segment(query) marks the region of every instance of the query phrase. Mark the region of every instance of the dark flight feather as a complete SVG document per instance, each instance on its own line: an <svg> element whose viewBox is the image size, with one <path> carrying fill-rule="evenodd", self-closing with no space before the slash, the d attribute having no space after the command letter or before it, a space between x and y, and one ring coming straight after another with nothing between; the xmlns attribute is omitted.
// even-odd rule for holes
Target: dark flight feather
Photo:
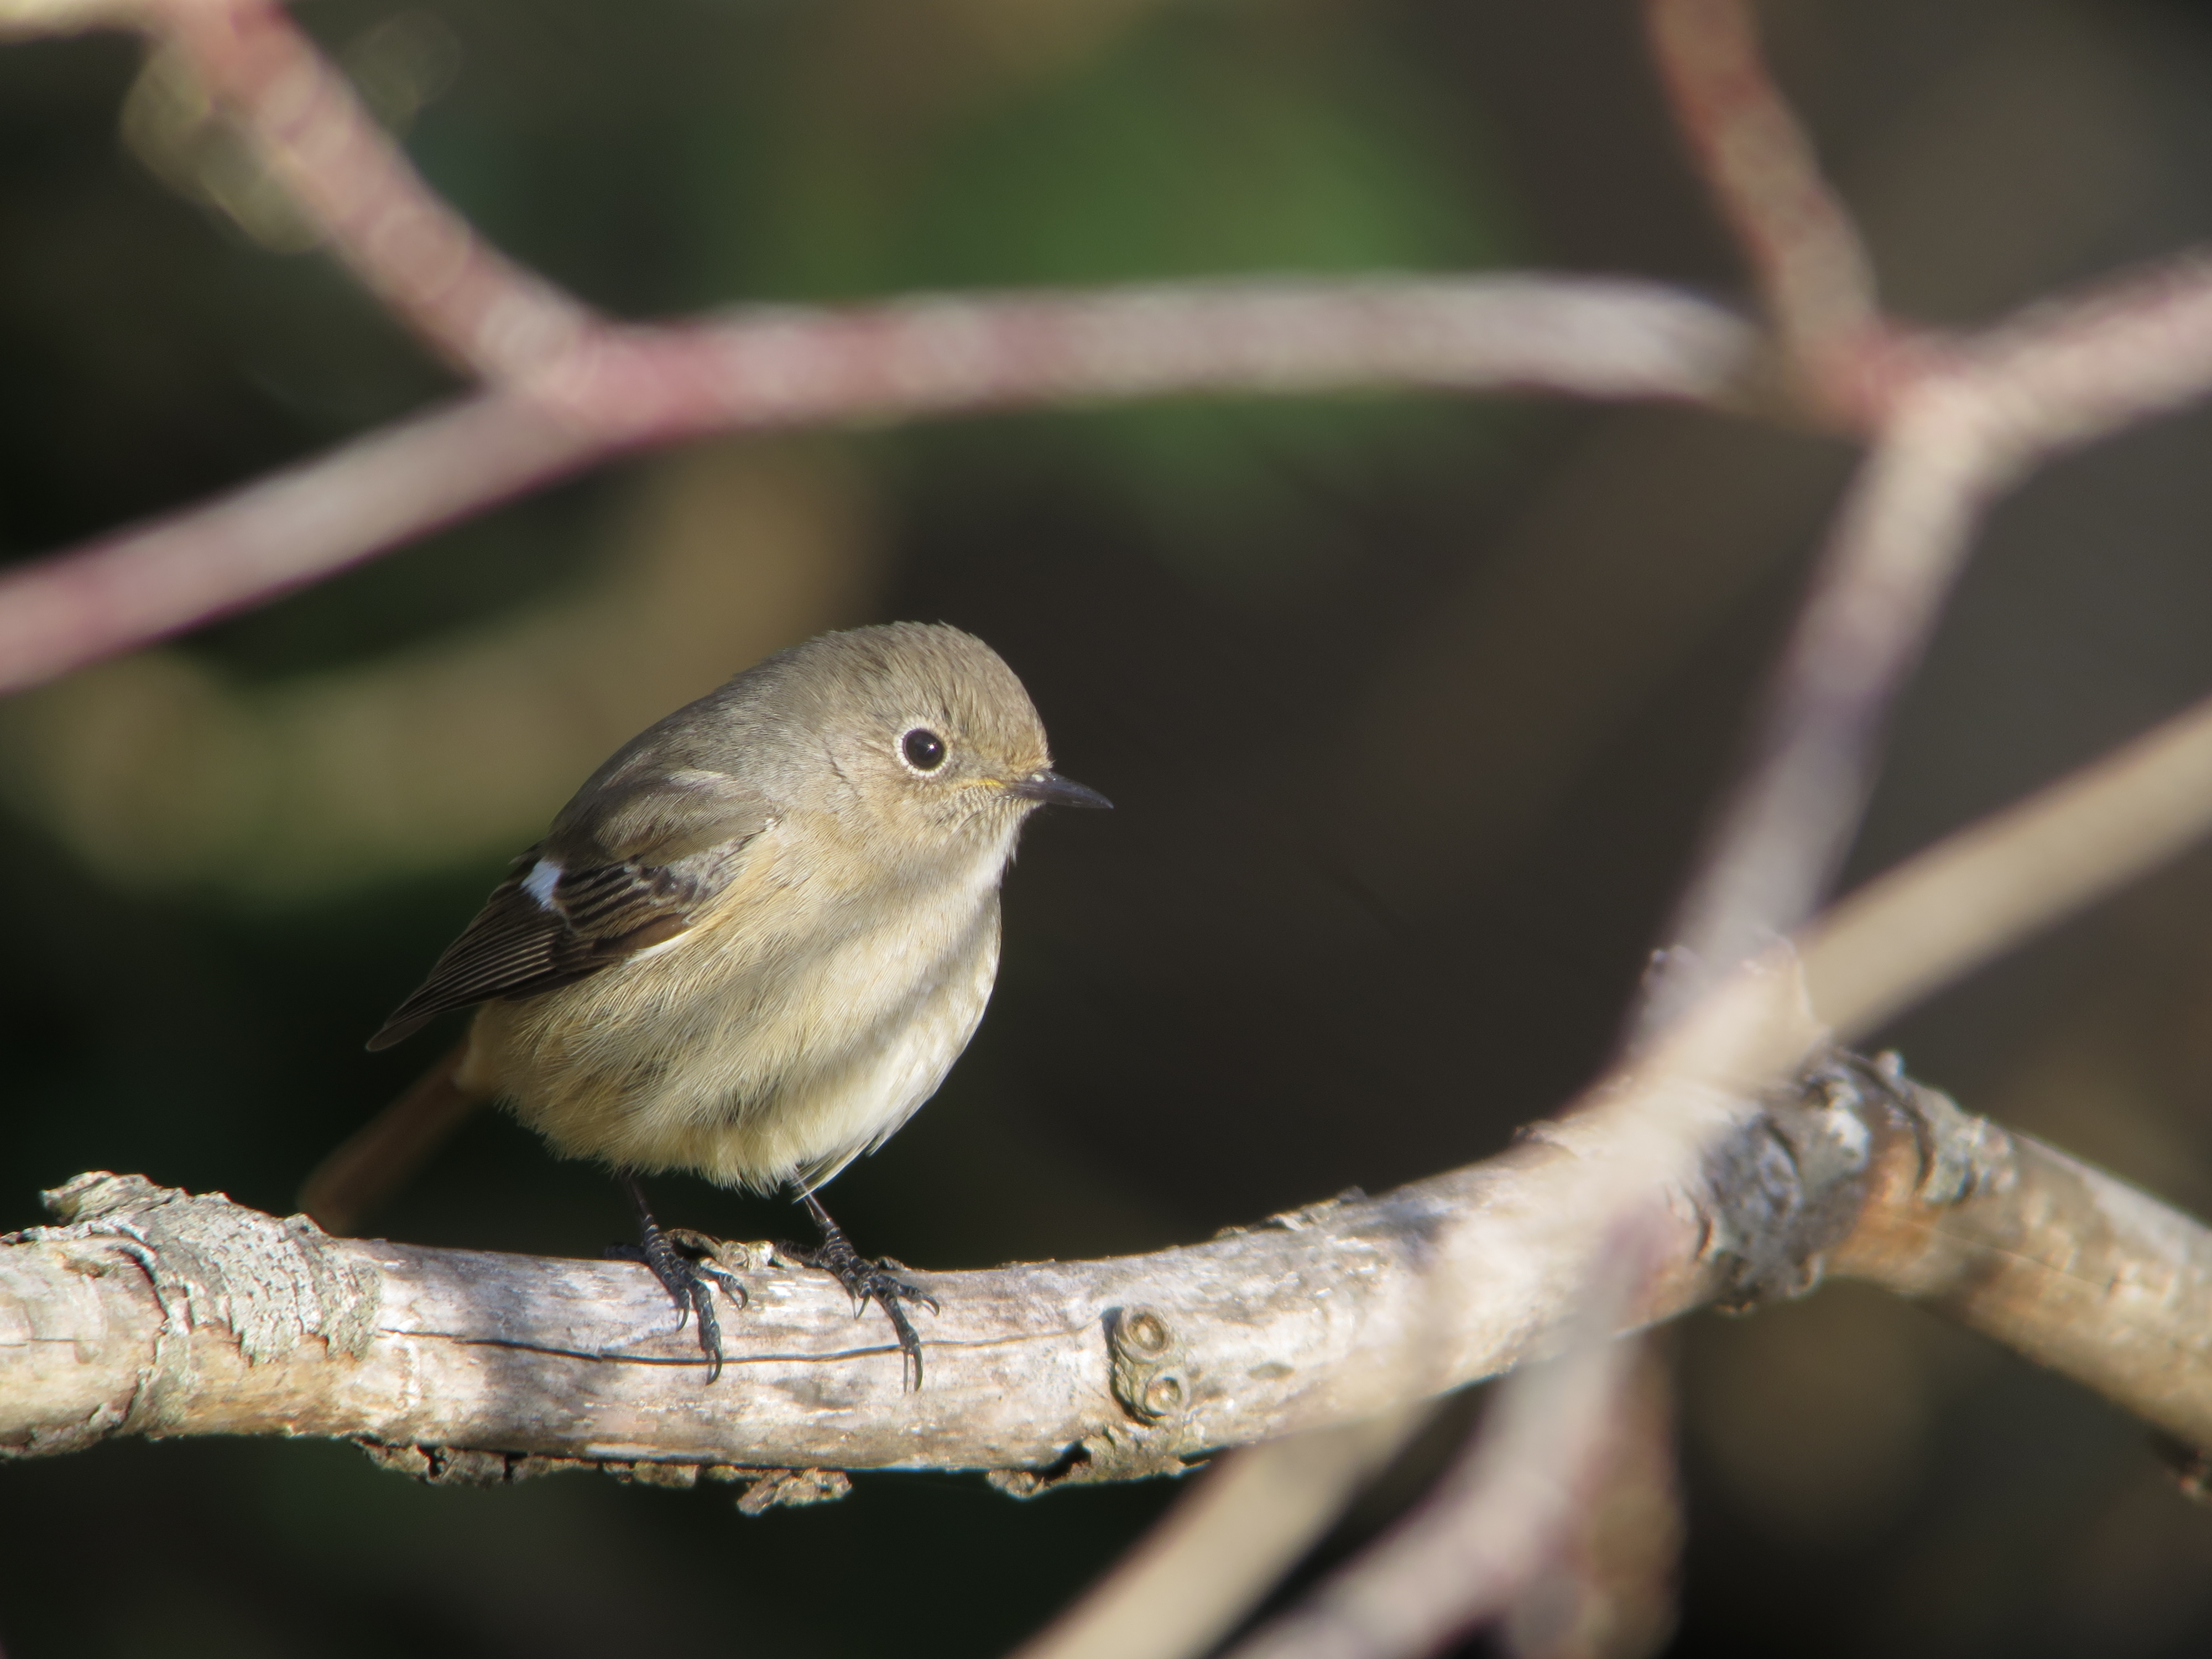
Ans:
<svg viewBox="0 0 2212 1659"><path fill-rule="evenodd" d="M732 860L685 859L682 864L708 867L690 869L629 861L562 872L549 886L545 903L525 885L540 862L538 848L517 860L514 873L494 891L477 916L435 963L423 985L398 1008L367 1045L374 1052L398 1043L442 1012L492 1000L525 998L574 982L688 930L698 910L727 884Z"/></svg>

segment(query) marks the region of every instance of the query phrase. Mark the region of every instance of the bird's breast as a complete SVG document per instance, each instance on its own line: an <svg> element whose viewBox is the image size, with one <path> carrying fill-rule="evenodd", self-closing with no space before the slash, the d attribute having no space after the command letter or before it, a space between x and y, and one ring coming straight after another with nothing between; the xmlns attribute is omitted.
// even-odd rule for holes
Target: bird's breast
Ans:
<svg viewBox="0 0 2212 1659"><path fill-rule="evenodd" d="M562 1152L645 1170L685 1168L724 1182L767 1188L792 1179L821 1179L892 1132L933 1091L974 1032L996 975L1000 850L904 880L821 855L799 858L788 845L763 848L687 933L582 981L521 1002L489 1005L478 1019L471 1065Z"/></svg>

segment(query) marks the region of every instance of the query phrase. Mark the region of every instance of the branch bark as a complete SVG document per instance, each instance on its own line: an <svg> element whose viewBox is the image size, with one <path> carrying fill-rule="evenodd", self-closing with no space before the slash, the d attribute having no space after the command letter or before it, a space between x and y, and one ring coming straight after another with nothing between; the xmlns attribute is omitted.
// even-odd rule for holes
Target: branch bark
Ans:
<svg viewBox="0 0 2212 1659"><path fill-rule="evenodd" d="M353 1437L387 1449L416 1473L502 1480L583 1462L748 1469L993 1469L1011 1491L1177 1471L1214 1449L1367 1418L1546 1353L1587 1294L1586 1262L1559 1222L1611 1143L1568 1121L1489 1161L1375 1198L1334 1200L1202 1244L1130 1258L920 1276L945 1309L929 1330L931 1386L904 1393L898 1360L825 1277L756 1255L724 1380L712 1388L651 1276L638 1267L330 1239L310 1224L106 1174L82 1176L52 1195L58 1222L0 1244L0 1444L20 1455L73 1451L116 1434L271 1433ZM1665 1194L1650 1269L1623 1296L1620 1324L1641 1327L1713 1302L1738 1306L1811 1289L1826 1267L1910 1295L2090 1388L2178 1440L2212 1448L2212 1232L2112 1178L1973 1117L1887 1066L1832 1054L1710 1149L1696 1182Z"/></svg>

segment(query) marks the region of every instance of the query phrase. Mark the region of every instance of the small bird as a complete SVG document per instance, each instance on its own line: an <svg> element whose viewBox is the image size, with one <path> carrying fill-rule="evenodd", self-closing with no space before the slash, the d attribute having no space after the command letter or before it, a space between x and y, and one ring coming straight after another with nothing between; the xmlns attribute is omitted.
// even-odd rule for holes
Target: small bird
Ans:
<svg viewBox="0 0 2212 1659"><path fill-rule="evenodd" d="M1042 721L1018 677L983 641L951 627L907 623L827 634L764 660L624 744L586 782L368 1047L389 1048L445 1012L480 1004L443 1086L502 1101L562 1155L609 1164L637 1208L642 1259L696 1327L714 1379L723 1360L711 1284L743 1303L738 1281L698 1260L712 1245L655 1223L637 1177L673 1170L763 1193L793 1187L822 1231L821 1248L797 1254L836 1275L861 1310L872 1299L890 1319L919 1387L921 1346L903 1304L935 1304L884 1262L859 1257L814 1194L851 1160L882 1145L933 1095L975 1032L994 981L1000 954L1000 886L1024 821L1041 805L1106 808L1104 797L1054 772Z"/></svg>

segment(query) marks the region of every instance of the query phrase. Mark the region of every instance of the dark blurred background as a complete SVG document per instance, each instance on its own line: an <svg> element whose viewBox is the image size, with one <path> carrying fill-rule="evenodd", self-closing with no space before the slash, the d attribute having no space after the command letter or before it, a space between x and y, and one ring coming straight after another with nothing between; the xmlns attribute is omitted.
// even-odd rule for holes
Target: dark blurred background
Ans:
<svg viewBox="0 0 2212 1659"><path fill-rule="evenodd" d="M1376 398L996 418L920 431L707 445L611 467L192 637L0 705L0 1029L6 1034L0 1228L38 1219L37 1191L89 1167L132 1171L286 1212L306 1171L437 1052L360 1047L523 844L616 741L767 652L830 626L901 617L951 620L993 641L1031 686L1065 767L1121 809L1037 825L1009 883L1006 968L982 1031L934 1104L835 1193L856 1240L933 1267L1150 1249L1359 1184L1373 1190L1492 1152L1600 1066L1851 455L1841 445L1692 413ZM497 242L605 308L641 317L747 301L1205 273L1524 265L1638 272L1730 293L1737 271L1664 126L1628 0L313 0L298 15L342 58L430 177ZM1069 1492L1018 1506L971 1479L864 1475L844 1504L745 1519L718 1488L678 1493L574 1475L490 1492L415 1487L340 1445L137 1443L1 1470L0 1644L9 1656L998 1653L1061 1604L1174 1496L1163 1486ZM1747 1321L1692 1320L1680 1340L1689 1541L1676 1654L2150 1656L2212 1650L2212 1518L2174 1495L2130 1422L1907 1306L1845 1286ZM198 497L422 405L452 383L335 270L173 71L117 37L0 49L0 553L20 558ZM2173 0L1788 0L1763 9L1774 55L1871 237L1887 295L1908 316L1965 323L2212 231L2212 9ZM1868 873L2212 690L2212 421L2188 416L2063 463L2004 506L1905 706L1853 874ZM2202 1212L2212 1207L2212 860L2197 857L1943 997L1889 1033L1923 1078ZM611 1183L485 1115L371 1226L409 1241L592 1255L628 1224ZM791 1232L787 1212L669 1179L663 1217L746 1237Z"/></svg>

